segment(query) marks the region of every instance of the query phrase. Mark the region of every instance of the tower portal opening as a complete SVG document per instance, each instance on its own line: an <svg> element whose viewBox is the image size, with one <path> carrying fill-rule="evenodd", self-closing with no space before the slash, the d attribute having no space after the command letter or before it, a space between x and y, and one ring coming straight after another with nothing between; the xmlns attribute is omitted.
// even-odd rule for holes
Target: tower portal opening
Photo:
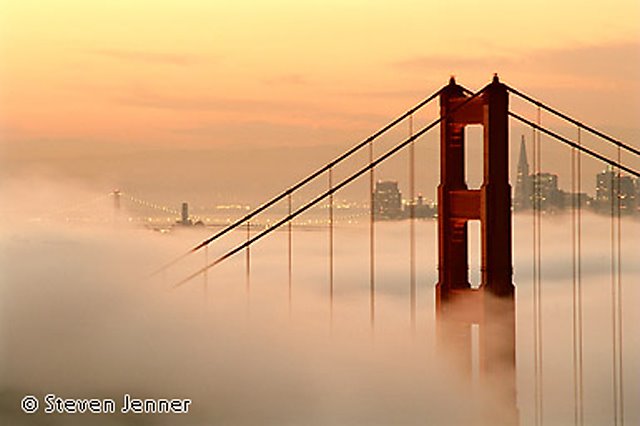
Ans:
<svg viewBox="0 0 640 426"><path fill-rule="evenodd" d="M469 282L472 289L477 289L480 287L482 278L481 271L482 252L481 229L481 224L479 220L469 220L467 223L468 250L469 260L468 262L469 266Z"/></svg>
<svg viewBox="0 0 640 426"><path fill-rule="evenodd" d="M483 129L482 125L467 125L465 128L465 172L466 182L468 189L480 189L483 182Z"/></svg>

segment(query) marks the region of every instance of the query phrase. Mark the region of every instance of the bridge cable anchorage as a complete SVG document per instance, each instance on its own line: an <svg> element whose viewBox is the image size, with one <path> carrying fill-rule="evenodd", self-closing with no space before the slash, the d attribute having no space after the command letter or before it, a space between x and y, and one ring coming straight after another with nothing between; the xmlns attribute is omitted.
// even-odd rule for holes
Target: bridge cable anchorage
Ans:
<svg viewBox="0 0 640 426"><path fill-rule="evenodd" d="M412 141L409 147L409 185L410 201L409 205L410 223L410 317L412 333L415 335L416 329L416 301L417 297L416 278L416 260L415 215L415 141ZM413 115L409 115L409 137L413 136Z"/></svg>
<svg viewBox="0 0 640 426"><path fill-rule="evenodd" d="M374 159L373 144L369 143L369 164L370 168L369 181L370 209L369 220L369 240L370 244L369 257L370 257L369 262L370 268L369 272L370 282L370 324L371 330L374 330L375 322L375 207L374 186L375 174L374 167L372 166Z"/></svg>
<svg viewBox="0 0 640 426"><path fill-rule="evenodd" d="M614 167L617 167L622 170L637 177L640 177L640 172L619 163L615 160L612 160L592 150L585 147L581 144L579 145L565 137L536 124L529 120L509 110L508 114L512 117L521 122L561 142L571 146L577 147L579 151L587 154L605 163Z"/></svg>
<svg viewBox="0 0 640 426"><path fill-rule="evenodd" d="M331 191L326 191L297 209L290 215L278 221L273 225L247 240L246 242L239 245L229 251L212 262L205 268L196 271L182 280L173 285L173 289L179 287L202 273L204 269L209 269L217 265L277 229L284 224L298 216L317 204L325 198L341 189L389 158L423 135L461 108L485 92L489 86L485 87L453 108L443 117L439 117L418 131L411 137L406 139L392 148L382 155L343 180L333 187Z"/></svg>
<svg viewBox="0 0 640 426"><path fill-rule="evenodd" d="M170 267L189 255L216 240L274 205L281 200L290 195L317 178L327 171L329 167L333 167L337 165L353 155L396 126L410 115L423 108L440 95L442 88L433 93L400 116L388 123L376 132L354 146L341 155L314 172L304 178L288 189L275 196L254 210L190 249L181 255L166 263L162 266L149 274L149 277L154 276L163 270Z"/></svg>
<svg viewBox="0 0 640 426"><path fill-rule="evenodd" d="M554 115L577 126L578 127L591 133L631 153L640 156L640 150L622 142L592 127L588 126L577 120L525 94L510 86L505 85L508 91L521 98Z"/></svg>

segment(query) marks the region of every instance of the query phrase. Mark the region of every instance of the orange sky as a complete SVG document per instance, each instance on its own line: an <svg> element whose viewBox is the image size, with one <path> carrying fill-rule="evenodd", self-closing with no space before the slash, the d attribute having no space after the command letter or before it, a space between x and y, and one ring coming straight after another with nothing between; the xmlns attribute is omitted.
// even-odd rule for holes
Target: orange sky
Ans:
<svg viewBox="0 0 640 426"><path fill-rule="evenodd" d="M499 71L505 80L595 124L629 125L640 111L640 3L636 0L617 1L603 9L602 2L566 1L509 2L503 1L268 1L172 1L0 0L0 100L0 126L4 141L38 138L149 142L224 143L224 136L211 137L206 129L261 123L268 125L370 131L446 82L448 75L454 72L462 83L474 88L485 83L493 71ZM267 145L287 142L265 139Z"/></svg>

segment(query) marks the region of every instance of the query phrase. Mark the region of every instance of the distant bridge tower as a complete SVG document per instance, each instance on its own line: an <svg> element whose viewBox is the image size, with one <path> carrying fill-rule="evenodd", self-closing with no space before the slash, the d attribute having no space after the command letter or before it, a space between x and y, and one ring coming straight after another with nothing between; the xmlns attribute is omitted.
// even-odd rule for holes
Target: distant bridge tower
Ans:
<svg viewBox="0 0 640 426"><path fill-rule="evenodd" d="M115 214L118 214L120 210L121 193L119 189L115 189L112 193L113 197L113 205Z"/></svg>
<svg viewBox="0 0 640 426"><path fill-rule="evenodd" d="M113 216L112 220L114 224L117 224L120 219L121 207L121 191L118 189L114 189L110 195L113 197Z"/></svg>
<svg viewBox="0 0 640 426"><path fill-rule="evenodd" d="M452 355L459 357L457 365L471 378L473 364L478 367L478 375L482 386L492 383L493 392L497 394L494 399L502 408L497 418L494 410L487 406L485 423L512 425L518 423L515 394L515 345L514 288L512 281L511 220L511 189L508 178L509 171L508 154L508 91L496 76L479 96L471 100L453 78L440 94L441 118L441 137L440 156L441 180L438 191L439 280L436 287L436 312L439 344L453 350ZM482 125L484 129L483 156L484 169L482 186L478 189L468 189L465 177L465 129L466 125ZM468 276L468 247L467 224L471 220L479 220L481 227L481 283L478 289L471 288ZM505 416L504 406L512 408ZM473 348L472 340L476 342L478 348ZM477 354L477 359L472 359L472 354ZM499 375L500 383L494 381Z"/></svg>
<svg viewBox="0 0 640 426"><path fill-rule="evenodd" d="M181 218L179 222L178 223L182 225L192 225L192 222L189 216L189 207L187 202L183 202L181 206Z"/></svg>

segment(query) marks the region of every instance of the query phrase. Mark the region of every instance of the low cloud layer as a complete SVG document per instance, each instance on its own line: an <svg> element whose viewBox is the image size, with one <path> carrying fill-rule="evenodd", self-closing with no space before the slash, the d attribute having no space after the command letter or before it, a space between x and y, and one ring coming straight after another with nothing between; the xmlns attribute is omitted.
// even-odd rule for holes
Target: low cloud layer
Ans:
<svg viewBox="0 0 640 426"><path fill-rule="evenodd" d="M204 263L203 254L194 255L164 278L145 279L151 269L203 238L205 234L186 230L163 235L140 229L102 225L27 224L13 216L1 233L0 375L0 417L9 424L84 424L88 416L25 416L18 409L21 396L51 393L70 398L97 397L119 399L126 392L139 397L193 398L193 411L181 418L162 415L142 417L92 416L94 424L274 424L475 424L481 411L489 407L497 389L478 389L468 383L453 358L438 359L435 344L432 291L435 280L435 222L418 222L418 316L416 336L411 338L408 305L408 222L377 225L377 312L375 336L368 326L368 286L367 227L342 225L336 231L334 327L328 319L326 231L297 229L294 235L293 303L290 317L287 302L286 235L277 232L252 249L251 294L245 294L244 256L234 258L209 273L206 296L201 277L173 292L169 285ZM571 253L567 238L569 217L544 218L545 239L543 243L545 411L549 425L572 422L571 329ZM584 226L590 236L583 239L584 340L586 424L604 424L611 418L611 349L608 261L605 242L610 223L604 218L586 216ZM532 357L529 217L520 215L514 222L517 297L517 399L521 425L532 423ZM632 285L640 277L633 247L639 223L625 220L623 285L625 290L624 339L626 421L631 424L638 420L639 410L629 402L638 399L638 315L628 303L639 296ZM477 272L477 252L471 251L472 280ZM229 246L245 237L236 233L224 245ZM211 258L223 251L221 247L210 251ZM493 406L497 413L508 408Z"/></svg>

